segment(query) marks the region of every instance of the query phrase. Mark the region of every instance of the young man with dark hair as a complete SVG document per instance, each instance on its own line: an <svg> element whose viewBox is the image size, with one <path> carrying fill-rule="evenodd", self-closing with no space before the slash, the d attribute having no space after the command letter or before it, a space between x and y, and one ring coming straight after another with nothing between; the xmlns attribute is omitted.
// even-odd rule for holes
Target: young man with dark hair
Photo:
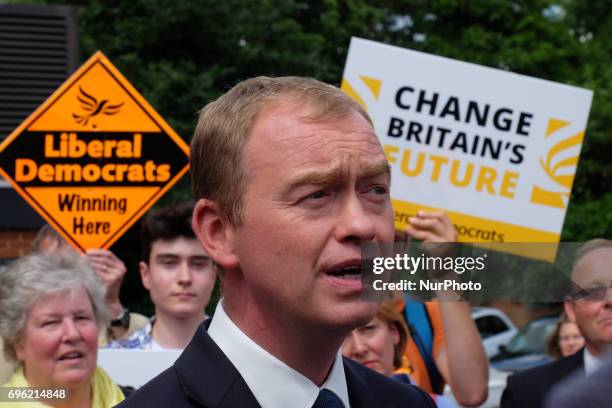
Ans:
<svg viewBox="0 0 612 408"><path fill-rule="evenodd" d="M184 203L163 208L150 212L143 222L141 231L142 257L139 268L143 285L150 293L151 299L155 307L155 314L146 326L129 337L109 344L110 348L131 348L155 350L166 349L183 349L188 343L205 316L204 310L209 301L215 283L216 275L215 267L195 236L191 226L191 217L194 203Z"/></svg>

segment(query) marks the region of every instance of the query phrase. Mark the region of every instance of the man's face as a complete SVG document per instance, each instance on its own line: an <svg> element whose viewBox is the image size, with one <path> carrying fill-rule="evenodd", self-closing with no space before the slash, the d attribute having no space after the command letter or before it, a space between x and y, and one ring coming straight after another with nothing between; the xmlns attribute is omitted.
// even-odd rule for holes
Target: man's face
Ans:
<svg viewBox="0 0 612 408"><path fill-rule="evenodd" d="M390 180L387 161L371 125L356 112L341 120L322 123L305 122L299 118L310 112L306 108L292 104L269 106L257 117L245 148L243 163L246 176L244 196L244 222L233 230L235 252L243 275L242 298L253 301L259 308L287 319L295 324L349 329L368 322L375 314L377 303L360 302L361 286L359 271L361 256L360 245L367 242L393 242L394 230L392 209L389 196Z"/></svg>
<svg viewBox="0 0 612 408"><path fill-rule="evenodd" d="M171 240L157 240L153 242L150 254L149 263L140 262L140 271L143 284L150 292L151 299L155 306L157 315L162 314L178 319L196 316L203 317L204 309L210 299L216 277L216 272L211 260L207 255L197 240L183 237L179 237Z"/></svg>
<svg viewBox="0 0 612 408"><path fill-rule="evenodd" d="M609 287L603 293L603 297L599 299L591 299L587 296L573 301L569 300L565 301L565 308L570 320L575 321L585 339L585 343L591 352L598 354L605 352L606 348L612 346L612 288L612 248L608 247L594 250L588 253L576 264L572 274L572 279L578 286L584 290L593 292L598 288Z"/></svg>

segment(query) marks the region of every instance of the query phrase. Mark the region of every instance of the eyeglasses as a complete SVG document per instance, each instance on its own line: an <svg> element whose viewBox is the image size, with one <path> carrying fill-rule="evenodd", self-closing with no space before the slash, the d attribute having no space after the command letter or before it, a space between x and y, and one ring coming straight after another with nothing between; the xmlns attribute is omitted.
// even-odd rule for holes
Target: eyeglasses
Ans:
<svg viewBox="0 0 612 408"><path fill-rule="evenodd" d="M600 286L596 286L585 289L581 289L573 293L572 296L575 301L580 299L588 301L600 301L605 299L608 289L612 289L612 285L602 285Z"/></svg>

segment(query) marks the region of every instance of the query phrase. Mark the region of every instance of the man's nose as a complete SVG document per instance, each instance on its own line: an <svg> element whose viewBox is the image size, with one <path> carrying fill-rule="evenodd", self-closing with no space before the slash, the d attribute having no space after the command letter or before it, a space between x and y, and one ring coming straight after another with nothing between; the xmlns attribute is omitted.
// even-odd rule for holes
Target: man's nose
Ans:
<svg viewBox="0 0 612 408"><path fill-rule="evenodd" d="M338 241L354 241L358 243L373 241L376 235L376 226L373 214L364 207L364 203L360 200L357 193L351 193L341 201L341 208L339 212L336 227L336 232Z"/></svg>
<svg viewBox="0 0 612 408"><path fill-rule="evenodd" d="M177 275L178 273L177 279L180 284L190 284L192 279L192 276L190 268L187 262L181 262L178 267Z"/></svg>
<svg viewBox="0 0 612 408"><path fill-rule="evenodd" d="M608 286L606 289L606 291L604 294L604 301L606 301L611 307L612 305L612 286Z"/></svg>

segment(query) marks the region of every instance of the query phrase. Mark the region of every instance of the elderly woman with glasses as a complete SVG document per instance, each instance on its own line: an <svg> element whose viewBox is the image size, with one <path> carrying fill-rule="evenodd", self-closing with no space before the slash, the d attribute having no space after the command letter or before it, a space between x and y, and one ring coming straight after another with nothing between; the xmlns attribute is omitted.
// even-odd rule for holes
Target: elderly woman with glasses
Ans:
<svg viewBox="0 0 612 408"><path fill-rule="evenodd" d="M29 387L37 392L25 396L38 398L34 401L23 402L24 395L13 392L9 402L3 402L2 407L38 408L43 407L103 408L113 407L125 398L123 392L96 363L99 331L105 327L107 322L103 286L85 259L74 253L62 253L53 255L34 253L15 261L0 277L0 335L4 342L4 350L7 358L18 363L17 369L5 387ZM53 394L46 393L50 389L58 390ZM41 398L50 396L55 399Z"/></svg>

